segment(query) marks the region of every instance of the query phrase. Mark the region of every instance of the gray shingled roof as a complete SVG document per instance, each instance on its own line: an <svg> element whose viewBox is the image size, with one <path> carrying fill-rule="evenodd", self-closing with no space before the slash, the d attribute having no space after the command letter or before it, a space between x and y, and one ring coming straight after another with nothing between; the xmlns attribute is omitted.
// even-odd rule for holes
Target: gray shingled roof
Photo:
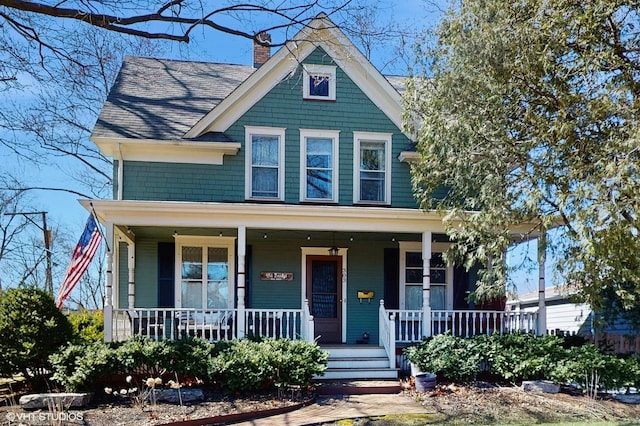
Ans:
<svg viewBox="0 0 640 426"><path fill-rule="evenodd" d="M187 131L245 80L255 69L249 66L149 58L128 56L123 62L122 67L93 130L92 137L173 140L180 140ZM404 77L396 76L387 76L388 81L401 94L404 90ZM196 140L205 141L230 141L224 134L210 133L201 136Z"/></svg>
<svg viewBox="0 0 640 426"><path fill-rule="evenodd" d="M137 57L125 57L121 69L93 130L92 137L159 139L180 139L200 119L229 94L255 70L248 66ZM224 140L224 135L211 135L211 138L198 138L208 140Z"/></svg>

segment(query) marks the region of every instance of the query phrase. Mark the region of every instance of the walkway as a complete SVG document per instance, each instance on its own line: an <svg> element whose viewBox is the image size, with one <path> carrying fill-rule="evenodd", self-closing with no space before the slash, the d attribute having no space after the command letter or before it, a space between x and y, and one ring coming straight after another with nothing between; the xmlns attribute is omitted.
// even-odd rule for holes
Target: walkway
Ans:
<svg viewBox="0 0 640 426"><path fill-rule="evenodd" d="M411 399L400 394L367 394L363 395L336 395L320 396L316 403L292 412L266 418L240 423L240 425L271 426L293 426L312 425L322 423L334 422L343 419L386 415L393 414L428 413L426 409Z"/></svg>

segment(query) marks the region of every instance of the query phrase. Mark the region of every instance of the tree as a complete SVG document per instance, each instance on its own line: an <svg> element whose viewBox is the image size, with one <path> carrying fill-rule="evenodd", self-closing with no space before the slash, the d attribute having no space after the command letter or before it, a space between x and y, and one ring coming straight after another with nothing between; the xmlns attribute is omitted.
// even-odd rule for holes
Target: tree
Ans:
<svg viewBox="0 0 640 426"><path fill-rule="evenodd" d="M506 269L499 260L511 242L508 227L526 221L543 230L559 224L563 251L559 268L567 284L575 286L582 298L596 309L605 309L614 297L621 309L637 308L640 301L640 195L640 3L617 0L596 0L588 2L527 0L512 2L493 0L462 0L453 5L433 34L435 42L418 47L420 60L405 96L407 129L416 135L421 160L414 170L415 190L423 208L437 208L445 213L449 234L455 242L447 258L463 260L467 266L477 261L486 266L477 295L503 292ZM429 196L435 188L447 188L447 196L437 201Z"/></svg>
<svg viewBox="0 0 640 426"><path fill-rule="evenodd" d="M32 288L12 288L3 293L0 297L0 350L3 355L0 359L0 372L4 377L20 372L28 379L44 374L52 369L48 357L73 338L73 330L66 316L57 308L51 295L43 290Z"/></svg>

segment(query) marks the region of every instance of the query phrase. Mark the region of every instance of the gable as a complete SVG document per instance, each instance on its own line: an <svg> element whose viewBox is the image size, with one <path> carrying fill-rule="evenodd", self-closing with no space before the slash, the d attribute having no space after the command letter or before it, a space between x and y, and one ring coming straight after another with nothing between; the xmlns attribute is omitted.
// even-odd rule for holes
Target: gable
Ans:
<svg viewBox="0 0 640 426"><path fill-rule="evenodd" d="M193 138L209 132L224 132L255 104L282 81L295 74L301 63L308 63L307 58L320 48L360 89L398 128L402 128L402 113L401 96L391 83L370 63L348 39L325 15L314 20L282 48L226 98L184 135L188 138Z"/></svg>
<svg viewBox="0 0 640 426"><path fill-rule="evenodd" d="M339 177L338 198L340 205L353 205L354 132L365 132L391 135L391 179L392 189L390 202L395 207L416 207L416 202L413 196L408 165L397 160L400 154L411 142L391 120L359 87L322 48L317 47L295 71L280 82L261 98L229 127L225 133L231 140L245 142L245 131L249 127L284 129L286 181L284 191L285 203L300 203L301 165L301 131L323 131L338 132L339 136L338 151L337 155L339 163L337 172ZM336 65L336 101L304 100L303 95L303 87L302 68L306 64L329 65ZM246 148L240 150L238 161L242 162L247 152Z"/></svg>

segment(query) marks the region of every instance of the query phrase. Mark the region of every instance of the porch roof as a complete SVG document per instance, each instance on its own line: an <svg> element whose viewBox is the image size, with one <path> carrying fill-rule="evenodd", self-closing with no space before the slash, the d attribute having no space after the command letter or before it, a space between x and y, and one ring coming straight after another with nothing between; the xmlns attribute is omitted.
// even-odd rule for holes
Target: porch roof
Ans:
<svg viewBox="0 0 640 426"><path fill-rule="evenodd" d="M441 214L433 210L426 211L417 209L359 206L343 206L275 204L201 202L104 200L85 200L79 202L89 211L95 211L99 222L117 225L171 227L222 227L231 228L242 226L249 228L303 230L326 230L352 232L381 232L414 233L426 232L443 233L444 227ZM515 236L531 230L531 224L523 224L512 231Z"/></svg>

